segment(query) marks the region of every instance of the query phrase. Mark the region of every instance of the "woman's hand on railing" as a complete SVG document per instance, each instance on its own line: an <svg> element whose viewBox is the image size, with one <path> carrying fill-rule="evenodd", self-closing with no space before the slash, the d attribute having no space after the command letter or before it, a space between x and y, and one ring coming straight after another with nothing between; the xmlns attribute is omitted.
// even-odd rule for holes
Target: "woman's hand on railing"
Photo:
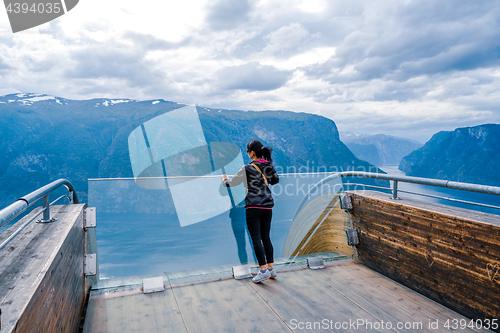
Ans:
<svg viewBox="0 0 500 333"><path fill-rule="evenodd" d="M227 174L224 174L220 177L222 177L222 181L228 180L228 178Z"/></svg>

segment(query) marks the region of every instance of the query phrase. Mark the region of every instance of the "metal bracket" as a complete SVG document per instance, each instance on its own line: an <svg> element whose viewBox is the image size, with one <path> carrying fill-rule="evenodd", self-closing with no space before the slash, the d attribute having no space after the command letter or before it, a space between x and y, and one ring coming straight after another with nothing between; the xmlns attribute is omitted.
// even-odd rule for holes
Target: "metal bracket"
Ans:
<svg viewBox="0 0 500 333"><path fill-rule="evenodd" d="M86 231L89 228L95 228L96 226L96 208L94 207L87 207L85 211L85 218L84 227Z"/></svg>
<svg viewBox="0 0 500 333"><path fill-rule="evenodd" d="M92 276L97 274L97 255L95 254L85 254L84 257L84 275L87 276Z"/></svg>
<svg viewBox="0 0 500 333"><path fill-rule="evenodd" d="M324 264L323 259L322 257L315 257L313 258L308 258L307 261L309 268L313 270L326 268Z"/></svg>
<svg viewBox="0 0 500 333"><path fill-rule="evenodd" d="M346 232L347 242L349 246L358 245L359 245L359 237L358 230L356 229L346 229L345 232Z"/></svg>
<svg viewBox="0 0 500 333"><path fill-rule="evenodd" d="M343 193L339 195L340 199L340 203L341 209L348 211L353 209L353 207L351 199L349 195L345 193Z"/></svg>
<svg viewBox="0 0 500 333"><path fill-rule="evenodd" d="M235 279L243 279L247 278L252 277L250 265L239 265L241 266L236 266L232 267L233 275Z"/></svg>
<svg viewBox="0 0 500 333"><path fill-rule="evenodd" d="M160 277L149 278L143 279L143 292L144 294L156 292L164 291L164 281L162 276L158 276Z"/></svg>
<svg viewBox="0 0 500 333"><path fill-rule="evenodd" d="M45 194L47 195L43 196L43 218L39 220L36 221L36 223L49 223L57 221L57 219L55 218L51 218L50 215L50 207L49 194Z"/></svg>
<svg viewBox="0 0 500 333"><path fill-rule="evenodd" d="M51 218L48 220L41 219L36 221L36 223L49 223L57 221L57 218Z"/></svg>

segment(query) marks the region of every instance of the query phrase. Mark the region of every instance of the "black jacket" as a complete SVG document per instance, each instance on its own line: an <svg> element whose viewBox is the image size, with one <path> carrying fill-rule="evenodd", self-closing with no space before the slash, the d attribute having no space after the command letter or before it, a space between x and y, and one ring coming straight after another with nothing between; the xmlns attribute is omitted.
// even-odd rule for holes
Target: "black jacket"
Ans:
<svg viewBox="0 0 500 333"><path fill-rule="evenodd" d="M250 164L244 166L229 180L224 181L224 186L231 187L244 183L246 191L245 207L261 207L272 208L274 205L274 201L270 189L266 184L261 174L252 164L257 165L266 177L269 185L276 185L279 181L279 177L271 163L267 161L265 162L252 161Z"/></svg>

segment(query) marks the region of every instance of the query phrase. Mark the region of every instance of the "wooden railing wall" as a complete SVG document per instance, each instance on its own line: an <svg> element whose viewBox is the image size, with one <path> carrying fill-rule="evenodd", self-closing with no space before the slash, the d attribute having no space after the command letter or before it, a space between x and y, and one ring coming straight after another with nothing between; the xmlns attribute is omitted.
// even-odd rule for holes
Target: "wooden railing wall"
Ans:
<svg viewBox="0 0 500 333"><path fill-rule="evenodd" d="M81 204L68 205L51 207L51 217L57 218L57 222L47 223L37 223L33 221L4 248L0 252L0 307L2 311L2 332L77 332L85 302L88 287L84 274L83 259L86 252L86 233L83 226L85 205ZM0 236L0 240L7 237L21 224L33 214L32 212ZM35 212L39 211L38 207Z"/></svg>
<svg viewBox="0 0 500 333"><path fill-rule="evenodd" d="M500 216L408 199L398 200L389 199L389 195L377 192L349 192L354 207L350 213L352 225L360 229L360 244L357 248L359 259L364 265L458 312L472 319L495 319L500 317Z"/></svg>

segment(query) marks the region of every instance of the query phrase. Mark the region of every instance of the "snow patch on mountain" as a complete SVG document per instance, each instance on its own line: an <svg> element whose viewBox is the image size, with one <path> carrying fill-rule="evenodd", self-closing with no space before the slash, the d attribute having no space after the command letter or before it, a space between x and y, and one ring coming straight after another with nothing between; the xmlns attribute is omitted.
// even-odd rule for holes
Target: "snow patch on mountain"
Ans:
<svg viewBox="0 0 500 333"><path fill-rule="evenodd" d="M35 102L47 100L53 100L57 99L53 96L43 95L40 96L39 94L39 96L28 98L21 101L25 102L23 101Z"/></svg>

